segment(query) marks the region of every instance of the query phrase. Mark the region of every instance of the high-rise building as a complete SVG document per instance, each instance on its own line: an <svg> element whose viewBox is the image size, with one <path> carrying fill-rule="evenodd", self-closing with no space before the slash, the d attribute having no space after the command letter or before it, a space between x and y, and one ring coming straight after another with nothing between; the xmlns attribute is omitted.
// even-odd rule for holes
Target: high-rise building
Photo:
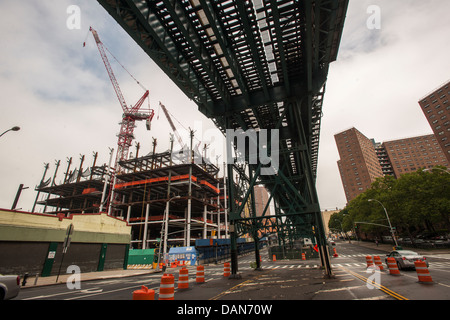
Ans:
<svg viewBox="0 0 450 320"><path fill-rule="evenodd" d="M448 82L419 100L419 104L432 129L437 140L446 157L448 162L450 162L450 105L449 101L450 93L450 80Z"/></svg>
<svg viewBox="0 0 450 320"><path fill-rule="evenodd" d="M346 197L348 202L369 188L376 178L388 175L398 178L403 174L416 171L420 168L431 168L438 165L448 167L450 162L447 159L437 139L433 134L389 141L379 143L369 139L356 129L352 128L335 135L335 138L340 157L338 165Z"/></svg>
<svg viewBox="0 0 450 320"><path fill-rule="evenodd" d="M256 216L262 216L265 208L268 202L268 198L269 198L267 190L262 186L259 185L254 187L255 202ZM268 216L270 215L270 211L267 211L266 214ZM270 210L270 208L267 209Z"/></svg>
<svg viewBox="0 0 450 320"><path fill-rule="evenodd" d="M437 165L445 166L447 167L449 162L438 142L438 140L433 134L427 135L389 141L383 143L383 147L386 153L394 174L397 179L403 174L416 171L420 168L431 168Z"/></svg>
<svg viewBox="0 0 450 320"><path fill-rule="evenodd" d="M378 159L381 166L382 170L384 176L391 175L389 176L394 176L394 171L384 144L378 142L376 143L375 144L375 148Z"/></svg>
<svg viewBox="0 0 450 320"><path fill-rule="evenodd" d="M355 128L352 128L335 135L335 138L340 158L338 165L346 197L348 202L369 188L376 178L383 177L383 173L375 151L374 143Z"/></svg>

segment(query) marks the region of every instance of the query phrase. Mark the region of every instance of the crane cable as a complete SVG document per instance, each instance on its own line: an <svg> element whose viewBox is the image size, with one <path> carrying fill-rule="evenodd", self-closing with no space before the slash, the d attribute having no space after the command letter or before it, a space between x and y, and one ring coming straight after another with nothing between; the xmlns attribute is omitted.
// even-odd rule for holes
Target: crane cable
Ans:
<svg viewBox="0 0 450 320"><path fill-rule="evenodd" d="M120 62L112 53L108 48L102 41L101 43L102 45L120 66L129 74L144 91L148 91L147 90L132 74L126 69L124 65L120 63ZM89 35L90 30L88 30L87 34L83 43L83 47L87 46L86 45L86 42Z"/></svg>

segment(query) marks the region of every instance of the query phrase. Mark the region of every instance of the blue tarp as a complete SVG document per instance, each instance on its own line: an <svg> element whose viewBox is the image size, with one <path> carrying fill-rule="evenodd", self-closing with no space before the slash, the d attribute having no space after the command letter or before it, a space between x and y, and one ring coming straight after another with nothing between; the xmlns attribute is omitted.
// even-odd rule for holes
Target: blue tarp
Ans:
<svg viewBox="0 0 450 320"><path fill-rule="evenodd" d="M171 263L177 261L184 261L188 265L195 265L198 258L198 252L194 246L189 246L191 247L176 247L170 248L169 253L169 262Z"/></svg>
<svg viewBox="0 0 450 320"><path fill-rule="evenodd" d="M197 239L196 242L196 247L204 247L215 246L230 245L230 239Z"/></svg>

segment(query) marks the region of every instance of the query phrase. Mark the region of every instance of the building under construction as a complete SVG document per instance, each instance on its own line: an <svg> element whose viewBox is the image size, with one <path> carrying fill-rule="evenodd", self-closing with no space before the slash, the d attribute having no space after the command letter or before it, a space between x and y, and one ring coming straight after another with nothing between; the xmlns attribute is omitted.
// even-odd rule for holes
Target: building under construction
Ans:
<svg viewBox="0 0 450 320"><path fill-rule="evenodd" d="M71 171L72 159L68 159L68 163L63 182L57 185L55 180L59 165L58 161L53 178L46 180L47 165L40 185L35 188L38 193L35 204L44 205L43 212L67 216L74 213L88 213L105 212L114 217L125 220L132 226L131 248L143 249L156 247L162 236L167 234L168 246L187 246L194 245L196 239L215 237L226 238L226 213L224 200L224 180L218 177L219 168L201 157L195 160L185 154L199 155L188 150L183 153L169 150L161 153L155 153L156 140L152 151L147 155L120 161L116 175L111 174L116 170L106 165L96 167L97 154L94 154L94 163L86 169L83 168L84 156L81 157L80 165Z"/></svg>

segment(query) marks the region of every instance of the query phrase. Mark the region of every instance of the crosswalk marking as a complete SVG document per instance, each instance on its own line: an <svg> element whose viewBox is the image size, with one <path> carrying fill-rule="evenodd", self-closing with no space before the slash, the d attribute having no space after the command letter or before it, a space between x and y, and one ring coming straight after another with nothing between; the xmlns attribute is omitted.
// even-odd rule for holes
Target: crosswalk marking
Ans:
<svg viewBox="0 0 450 320"><path fill-rule="evenodd" d="M298 268L296 269L306 268L304 269L313 268L317 268L320 266L316 264L312 265L308 264L305 265L301 264L288 264L286 265L269 265L267 266L263 265L263 268L272 269L291 269ZM362 267L366 268L367 267L366 263L339 263L333 264L332 262L331 267L335 268L340 267ZM430 265L431 268L435 267L446 268L450 268L450 263L444 262L431 262ZM245 270L249 270L253 268L247 266L245 267L240 267L239 269Z"/></svg>

